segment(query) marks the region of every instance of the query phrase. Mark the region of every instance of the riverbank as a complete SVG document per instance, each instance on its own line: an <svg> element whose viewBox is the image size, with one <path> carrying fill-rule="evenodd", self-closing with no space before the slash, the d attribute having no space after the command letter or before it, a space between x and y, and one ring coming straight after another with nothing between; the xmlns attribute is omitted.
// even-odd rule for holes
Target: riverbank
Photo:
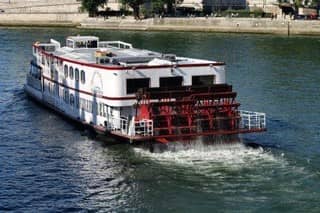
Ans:
<svg viewBox="0 0 320 213"><path fill-rule="evenodd" d="M101 18L88 18L87 14L83 13L36 13L38 14L28 13L24 14L18 13L0 13L0 26L21 26L70 27L76 27L90 29L130 30L155 31L192 31L213 32L236 33L248 33L271 34L298 35L320 35L320 21L314 20L293 20L262 18L236 18L214 17L172 18L153 18L140 20L136 20L130 17L121 18L113 17L107 19Z"/></svg>
<svg viewBox="0 0 320 213"><path fill-rule="evenodd" d="M196 17L194 18L155 18L140 20L135 20L131 18L112 18L108 19L98 18L88 18L81 22L80 27L83 28L106 29L132 30L175 31L193 31L214 32L237 33L252 33L298 35L320 35L320 21L312 20L292 20L278 19L278 20L267 18L236 18L214 17Z"/></svg>
<svg viewBox="0 0 320 213"><path fill-rule="evenodd" d="M27 13L0 13L0 26L25 26L48 27L75 27L80 26L80 23L85 20L88 16L87 14L83 13Z"/></svg>

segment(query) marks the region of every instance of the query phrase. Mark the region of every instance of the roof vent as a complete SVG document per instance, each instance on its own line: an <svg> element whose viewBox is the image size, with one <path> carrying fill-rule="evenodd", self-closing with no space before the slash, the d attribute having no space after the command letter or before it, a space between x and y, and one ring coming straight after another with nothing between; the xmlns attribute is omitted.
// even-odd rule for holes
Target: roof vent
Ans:
<svg viewBox="0 0 320 213"><path fill-rule="evenodd" d="M174 54L163 54L162 58L163 58L172 62L175 61L176 61L176 55Z"/></svg>

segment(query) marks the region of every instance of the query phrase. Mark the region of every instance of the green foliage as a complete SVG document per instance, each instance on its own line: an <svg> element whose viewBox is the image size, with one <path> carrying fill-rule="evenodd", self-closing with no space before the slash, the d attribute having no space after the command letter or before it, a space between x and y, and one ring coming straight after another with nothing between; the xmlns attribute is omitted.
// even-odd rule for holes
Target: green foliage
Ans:
<svg viewBox="0 0 320 213"><path fill-rule="evenodd" d="M96 16L96 15L98 11L98 7L101 6L106 3L106 0L81 0L82 4L82 9L86 10L88 12L90 17L92 17Z"/></svg>
<svg viewBox="0 0 320 213"><path fill-rule="evenodd" d="M141 12L144 16L145 17L149 17L153 15L151 14L173 14L174 12L173 7L174 9L175 0L151 0L151 9L146 8L140 6L142 5L148 1L149 0L121 0L121 2L123 5L127 5L131 7L133 10L133 14L135 17L136 18L140 18L140 14Z"/></svg>
<svg viewBox="0 0 320 213"><path fill-rule="evenodd" d="M173 15L174 13L174 8L175 0L151 0L152 6L152 12L155 14L168 14ZM179 1L176 2L180 2L180 0Z"/></svg>
<svg viewBox="0 0 320 213"><path fill-rule="evenodd" d="M246 10L247 9L239 10L233 10L229 9L225 11L220 12L219 15L225 17L259 17L270 18L272 14L270 13L266 13L260 8L256 8L252 11Z"/></svg>
<svg viewBox="0 0 320 213"><path fill-rule="evenodd" d="M133 10L134 17L136 18L140 18L140 6L145 3L145 0L121 0L121 3L125 5L129 5Z"/></svg>
<svg viewBox="0 0 320 213"><path fill-rule="evenodd" d="M175 13L174 8L175 2L180 3L184 1L182 0L163 0L164 4L167 6L167 10L166 13L173 15Z"/></svg>
<svg viewBox="0 0 320 213"><path fill-rule="evenodd" d="M152 16L151 10L148 9L143 6L141 8L141 13L143 16L143 18L148 18Z"/></svg>
<svg viewBox="0 0 320 213"><path fill-rule="evenodd" d="M302 6L302 1L300 0L294 0L294 4L297 8Z"/></svg>
<svg viewBox="0 0 320 213"><path fill-rule="evenodd" d="M316 8L318 4L318 0L306 0L304 3L306 4L304 6L308 5L312 8Z"/></svg>
<svg viewBox="0 0 320 213"><path fill-rule="evenodd" d="M154 14L160 14L164 13L164 1L162 0L152 0L152 10Z"/></svg>

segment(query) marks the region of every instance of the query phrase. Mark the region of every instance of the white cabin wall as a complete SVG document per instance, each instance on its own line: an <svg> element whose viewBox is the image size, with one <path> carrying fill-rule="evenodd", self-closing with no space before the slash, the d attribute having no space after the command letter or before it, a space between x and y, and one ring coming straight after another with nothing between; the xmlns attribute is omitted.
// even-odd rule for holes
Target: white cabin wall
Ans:
<svg viewBox="0 0 320 213"><path fill-rule="evenodd" d="M179 76L183 76L183 85L188 86L192 86L192 76L207 75L215 75L215 83L218 84L226 83L225 74L225 66L208 66L206 67L194 67L174 68L176 69L168 68L146 69L137 69L123 70L113 71L101 70L104 81L105 86L103 92L104 96L111 97L124 97L133 96L136 94L126 94L126 80L136 78L150 78L150 87L159 87L159 79L162 77ZM132 106L137 100L105 100L109 105L116 106Z"/></svg>
<svg viewBox="0 0 320 213"><path fill-rule="evenodd" d="M126 94L126 80L136 78L151 78L150 87L159 87L159 79L162 77L179 76L183 76L183 85L188 86L192 85L192 76L207 75L215 75L215 84L226 83L224 66L215 66L193 67L181 67L173 68L169 67L153 69L139 69L117 70L112 70L102 69L75 64L68 62L64 62L62 66L56 66L59 75L58 78L59 83L63 84L75 89L93 94L97 88L102 92L98 94L98 98L103 96L112 98L131 97L135 96L135 94ZM73 79L70 78L69 73L66 79L64 75L64 67L65 63L69 69L71 65L74 71L78 67L80 76L81 70L85 70L85 83L82 83L80 79L76 82L75 77L75 73ZM137 101L135 100L121 100L101 99L102 102L108 105L116 107L131 106ZM45 76L50 77L50 70L46 62L45 74ZM92 99L92 96L88 95L88 97ZM77 92L83 96L81 92Z"/></svg>

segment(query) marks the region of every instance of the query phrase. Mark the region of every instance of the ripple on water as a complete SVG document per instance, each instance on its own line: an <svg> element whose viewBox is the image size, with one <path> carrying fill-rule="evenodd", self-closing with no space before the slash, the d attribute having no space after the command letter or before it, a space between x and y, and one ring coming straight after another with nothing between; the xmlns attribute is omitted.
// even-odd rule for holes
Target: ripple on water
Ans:
<svg viewBox="0 0 320 213"><path fill-rule="evenodd" d="M280 156L276 156L269 151L267 151L262 148L254 149L246 146L240 143L229 144L209 145L205 145L198 142L188 146L188 148L183 147L183 148L174 149L174 151L169 150L165 152L161 153L152 153L147 150L139 148L134 148L134 151L143 158L147 158L151 160L156 161L162 164L172 164L181 166L194 167L198 167L206 168L223 167L231 169L240 169L256 167L257 165L266 164L272 164L283 165L287 162Z"/></svg>

